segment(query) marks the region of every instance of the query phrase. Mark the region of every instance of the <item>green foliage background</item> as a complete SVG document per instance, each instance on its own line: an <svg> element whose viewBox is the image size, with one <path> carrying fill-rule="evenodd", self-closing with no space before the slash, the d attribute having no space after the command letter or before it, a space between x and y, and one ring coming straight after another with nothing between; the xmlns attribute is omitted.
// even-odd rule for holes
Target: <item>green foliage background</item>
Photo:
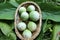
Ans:
<svg viewBox="0 0 60 40"><path fill-rule="evenodd" d="M60 0L30 0L31 1L33 1L37 3L40 7L42 12L42 18L43 16L42 20L43 18L42 22L43 20L41 32L37 38L34 40L60 40L58 34L60 31ZM14 31L14 17L16 9L20 3L24 2L25 1L29 1L29 0L0 0L0 40L18 40L16 35Z"/></svg>

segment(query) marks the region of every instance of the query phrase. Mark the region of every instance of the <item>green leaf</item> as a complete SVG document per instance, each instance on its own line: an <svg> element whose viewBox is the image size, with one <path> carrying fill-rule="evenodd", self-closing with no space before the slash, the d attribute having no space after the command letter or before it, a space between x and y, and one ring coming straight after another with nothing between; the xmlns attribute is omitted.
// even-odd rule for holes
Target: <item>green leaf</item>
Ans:
<svg viewBox="0 0 60 40"><path fill-rule="evenodd" d="M4 9L0 11L0 19L12 20L14 19L15 12L15 8L12 8L8 9Z"/></svg>
<svg viewBox="0 0 60 40"><path fill-rule="evenodd" d="M53 29L52 36L52 40L59 40L59 34L58 34L60 31L60 24L55 24L54 28Z"/></svg>
<svg viewBox="0 0 60 40"><path fill-rule="evenodd" d="M7 37L8 35L12 30L12 29L8 24L1 22L0 23L1 30L3 33L3 35L4 33Z"/></svg>
<svg viewBox="0 0 60 40"><path fill-rule="evenodd" d="M0 3L3 3L4 1L5 0L0 0Z"/></svg>
<svg viewBox="0 0 60 40"><path fill-rule="evenodd" d="M15 8L14 6L7 2L5 3L1 3L0 6L0 10L6 9Z"/></svg>
<svg viewBox="0 0 60 40"><path fill-rule="evenodd" d="M47 23L48 19L46 19L45 23L43 25L43 33L45 33L47 28Z"/></svg>
<svg viewBox="0 0 60 40"><path fill-rule="evenodd" d="M41 2L39 3L37 3L40 7L42 11L51 12L58 12L60 10L60 6L57 6L57 4L52 2L46 2L48 3Z"/></svg>
<svg viewBox="0 0 60 40"><path fill-rule="evenodd" d="M1 4L0 5L0 19L12 20L14 19L15 12L16 8L12 5L8 3L3 3Z"/></svg>
<svg viewBox="0 0 60 40"><path fill-rule="evenodd" d="M13 32L9 34L9 37L6 36L1 33L1 30L0 32L0 40L16 40L16 36Z"/></svg>
<svg viewBox="0 0 60 40"><path fill-rule="evenodd" d="M14 7L18 7L19 4L15 1L17 0L11 0L8 2L14 6Z"/></svg>
<svg viewBox="0 0 60 40"><path fill-rule="evenodd" d="M10 40L7 36L3 35L0 31L0 40Z"/></svg>
<svg viewBox="0 0 60 40"><path fill-rule="evenodd" d="M51 22L47 20L49 19L46 19L45 23L43 25L43 33L45 33L48 29L52 27L52 24L47 22Z"/></svg>
<svg viewBox="0 0 60 40"><path fill-rule="evenodd" d="M49 20L52 20L56 22L60 22L60 12L51 12L53 13L47 12L42 12L43 16L43 19L46 19L48 17Z"/></svg>
<svg viewBox="0 0 60 40"><path fill-rule="evenodd" d="M25 2L30 0L16 0L17 3L21 4L22 2ZM31 1L31 0L30 1Z"/></svg>
<svg viewBox="0 0 60 40"><path fill-rule="evenodd" d="M42 2L41 1L41 0L36 1L36 0L33 1L36 2L41 8L43 16L43 20L46 19L47 16L49 20L52 20L56 22L60 22L60 6L57 6L57 5L53 3L50 3L46 2L48 3ZM21 0L23 1L18 0L14 1L16 0L10 0L10 1L4 4L5 3L1 4L0 5L0 19L10 20L14 20L14 18L16 7L20 4L17 4L17 1L21 3L24 1L28 1L26 0ZM57 19L56 20L56 18L57 18Z"/></svg>
<svg viewBox="0 0 60 40"><path fill-rule="evenodd" d="M7 24L2 22L0 22L0 26L1 30L5 36L6 36L11 40L16 40L16 36L13 32L11 27Z"/></svg>
<svg viewBox="0 0 60 40"><path fill-rule="evenodd" d="M12 32L10 33L9 34L9 38L12 40L16 40L16 35Z"/></svg>
<svg viewBox="0 0 60 40"><path fill-rule="evenodd" d="M60 2L60 0L55 0L58 2Z"/></svg>
<svg viewBox="0 0 60 40"><path fill-rule="evenodd" d="M56 22L60 22L60 6L58 6L54 3L38 3L41 8L43 17L43 20L46 19L47 16L49 20L52 20ZM57 18L57 19L56 20L56 18Z"/></svg>
<svg viewBox="0 0 60 40"><path fill-rule="evenodd" d="M14 22L10 24L11 28L14 29Z"/></svg>

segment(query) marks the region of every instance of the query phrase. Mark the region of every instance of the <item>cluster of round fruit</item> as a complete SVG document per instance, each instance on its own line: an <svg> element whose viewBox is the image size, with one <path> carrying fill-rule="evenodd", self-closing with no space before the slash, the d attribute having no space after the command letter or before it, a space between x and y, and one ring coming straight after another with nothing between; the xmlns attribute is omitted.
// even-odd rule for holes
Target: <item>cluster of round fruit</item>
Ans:
<svg viewBox="0 0 60 40"><path fill-rule="evenodd" d="M33 20L28 22L27 26L25 22L20 22L18 23L17 28L18 28L18 30L23 31L22 35L23 35L23 37L25 37L25 38L31 38L32 34L33 31L35 31L37 27L37 24L35 22L39 20L39 12L35 10L35 6L34 5L30 5L27 7L27 9L25 7L20 7L19 12L20 13L20 17L22 19L22 21L27 21L30 18L30 20ZM34 21L34 22L33 22Z"/></svg>

